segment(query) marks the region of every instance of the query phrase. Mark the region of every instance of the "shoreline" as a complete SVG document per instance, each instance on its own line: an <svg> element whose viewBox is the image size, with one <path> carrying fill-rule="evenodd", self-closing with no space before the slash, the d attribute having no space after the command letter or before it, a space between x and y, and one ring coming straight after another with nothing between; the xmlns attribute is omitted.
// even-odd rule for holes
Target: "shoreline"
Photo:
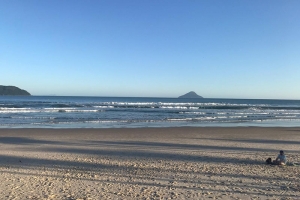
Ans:
<svg viewBox="0 0 300 200"><path fill-rule="evenodd" d="M180 128L178 129L185 128L205 129L208 128L224 128L228 129L233 128L268 128L284 128L282 129L289 128L300 128L300 125L296 124L298 125L283 126L277 125L279 126L271 125L266 126L252 125L242 125L238 126L224 125L220 125L194 126L144 126L146 127L141 126L137 126L117 127L54 127L56 126L50 127L0 127L0 132L1 130L20 129L25 129L39 130L37 129L44 130L75 130L79 129L88 130L100 130L115 129L113 130L122 129L167 129Z"/></svg>
<svg viewBox="0 0 300 200"><path fill-rule="evenodd" d="M123 129L132 128L136 129L143 128L215 128L236 128L234 127L243 128L249 128L253 127L262 128L295 128L300 127L299 120L289 120L287 121L270 121L248 122L238 122L234 123L218 122L200 123L195 125L189 122L183 122L177 121L179 122L155 123L135 123L131 124L129 123L111 124L99 123L101 124L87 123L76 123L76 125L68 124L60 124L43 126L39 125L29 125L29 124L21 126L4 126L0 127L0 131L2 129Z"/></svg>
<svg viewBox="0 0 300 200"><path fill-rule="evenodd" d="M271 166L264 163L268 157L275 159L279 150L283 149L287 155L288 161L299 162L300 145L300 127L271 127L170 127L168 128L138 128L46 129L0 129L0 178L1 196L7 199L129 199L243 199L253 199L254 197L262 199L279 199L286 198L297 199L300 195L300 166Z"/></svg>

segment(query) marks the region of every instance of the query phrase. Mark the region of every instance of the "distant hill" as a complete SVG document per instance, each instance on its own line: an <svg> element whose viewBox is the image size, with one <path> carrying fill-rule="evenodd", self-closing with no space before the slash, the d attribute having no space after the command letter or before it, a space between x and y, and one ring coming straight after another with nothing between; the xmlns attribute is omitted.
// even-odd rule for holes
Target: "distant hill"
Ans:
<svg viewBox="0 0 300 200"><path fill-rule="evenodd" d="M178 97L179 98L203 98L203 97L196 94L196 93L192 91L188 93Z"/></svg>
<svg viewBox="0 0 300 200"><path fill-rule="evenodd" d="M19 88L14 86L4 86L0 85L0 95L23 95L21 96L27 95L25 96L31 95L30 93L25 90Z"/></svg>

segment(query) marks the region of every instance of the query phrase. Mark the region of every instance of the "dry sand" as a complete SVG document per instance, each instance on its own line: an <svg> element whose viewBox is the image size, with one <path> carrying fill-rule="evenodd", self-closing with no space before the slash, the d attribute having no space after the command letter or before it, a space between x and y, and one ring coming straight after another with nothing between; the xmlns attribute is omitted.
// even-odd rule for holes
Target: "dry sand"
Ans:
<svg viewBox="0 0 300 200"><path fill-rule="evenodd" d="M300 128L249 128L156 128L134 129L0 129L0 199L149 199L300 199L300 167L294 166L271 166L264 163L268 157L275 158L280 149L284 149L289 161L300 162Z"/></svg>

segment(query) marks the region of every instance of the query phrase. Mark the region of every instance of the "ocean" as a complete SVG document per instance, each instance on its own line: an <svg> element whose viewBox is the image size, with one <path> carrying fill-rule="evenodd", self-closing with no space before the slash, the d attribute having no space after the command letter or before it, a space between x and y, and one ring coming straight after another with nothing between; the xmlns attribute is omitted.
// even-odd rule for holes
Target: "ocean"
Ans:
<svg viewBox="0 0 300 200"><path fill-rule="evenodd" d="M81 97L59 96L0 96L0 128L126 128L149 127L232 127L247 126L270 127L293 127L300 126L300 100L270 100L248 99L213 99L209 98L197 99L165 98L148 98L126 97Z"/></svg>

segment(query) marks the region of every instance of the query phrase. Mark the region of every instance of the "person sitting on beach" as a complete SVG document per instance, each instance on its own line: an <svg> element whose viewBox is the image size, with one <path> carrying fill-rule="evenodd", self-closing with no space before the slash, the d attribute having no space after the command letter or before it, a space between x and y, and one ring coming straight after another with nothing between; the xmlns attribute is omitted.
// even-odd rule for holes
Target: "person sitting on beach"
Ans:
<svg viewBox="0 0 300 200"><path fill-rule="evenodd" d="M287 159L283 151L281 150L276 159L276 160L273 161L273 164L278 165L285 165L287 161Z"/></svg>

